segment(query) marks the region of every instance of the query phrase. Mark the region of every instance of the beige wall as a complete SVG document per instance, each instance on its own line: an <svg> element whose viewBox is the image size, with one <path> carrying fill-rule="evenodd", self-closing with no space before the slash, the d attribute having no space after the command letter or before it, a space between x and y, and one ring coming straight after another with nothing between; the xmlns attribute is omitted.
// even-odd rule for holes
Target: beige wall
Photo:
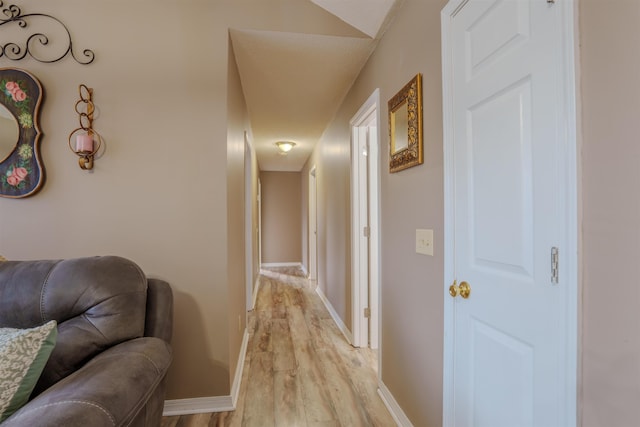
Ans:
<svg viewBox="0 0 640 427"><path fill-rule="evenodd" d="M640 272L640 193L638 187L640 180L640 34L640 3L636 0L580 0L580 17L582 117L583 280L582 393L582 414L584 427L625 427L639 424L637 406L640 399L640 289L637 283Z"/></svg>
<svg viewBox="0 0 640 427"><path fill-rule="evenodd" d="M301 177L300 172L268 172L262 171L260 175L262 190L262 263L300 263L302 259L301 246L302 239L301 230L301 208L302 204Z"/></svg>
<svg viewBox="0 0 640 427"><path fill-rule="evenodd" d="M308 1L276 0L238 7L235 1L178 0L87 2L64 0L48 3L35 0L21 0L22 11L50 14L63 20L72 32L75 49L94 49L96 62L86 67L67 59L55 64L43 64L27 59L15 65L33 72L42 82L46 96L41 124L43 130L42 151L48 179L40 194L25 200L0 199L0 253L11 259L63 258L114 253L135 260L149 275L167 280L173 286L175 303L174 360L169 373L167 399L228 395L239 349L238 316L244 317L243 231L240 220L243 216L243 133L247 128L244 104L235 66L228 67L228 28L234 28L323 33L327 29L338 34L353 35L358 33L327 12L315 24L287 18L290 11L299 17L317 13L317 6ZM107 148L91 173L78 169L76 157L67 148L68 133L77 127L78 119L74 110L80 82L94 88L98 112L95 127L105 138ZM256 276L258 247L252 248ZM251 166L257 178L257 164L254 156ZM254 223L257 228L257 206L254 202ZM252 191L257 192L257 179L253 178Z"/></svg>
<svg viewBox="0 0 640 427"><path fill-rule="evenodd" d="M317 233L317 284L329 300L337 313L347 326L351 326L351 279L350 172L350 147L348 119L346 127L339 116L326 131L302 171L303 188L306 195L304 206L305 222L308 223L308 190L309 170L316 165ZM305 262L308 268L308 226L303 233L306 252Z"/></svg>
<svg viewBox="0 0 640 427"><path fill-rule="evenodd" d="M318 180L318 283L346 325L351 325L350 230L350 120L375 89L380 87L381 183L381 213L382 363L382 379L415 426L433 426L442 424L443 278L443 188L441 64L440 57L440 11L447 1L406 0L341 107L303 171L303 179L307 180L309 168L316 163ZM388 171L388 140L387 101L417 73L423 74L425 164L392 175ZM419 228L433 228L435 238L435 257L427 257L415 254L415 231Z"/></svg>
<svg viewBox="0 0 640 427"><path fill-rule="evenodd" d="M230 360L235 362L238 358L242 343L243 333L246 327L246 283L245 252L247 243L256 247L255 242L249 241L245 238L245 207L246 203L245 198L245 156L252 156L247 151L245 140L245 132L250 133L250 127L247 110L232 45L229 41L228 66L227 105L228 107L227 120L227 232L229 237L227 241L228 299L229 311L228 315L229 343ZM251 183L257 180L257 167L253 170L253 164L249 167L252 178ZM230 379L233 379L238 363L230 363ZM255 230L255 224L252 217L252 230Z"/></svg>
<svg viewBox="0 0 640 427"><path fill-rule="evenodd" d="M388 153L383 143L381 162L382 220L382 379L414 425L442 425L443 278L443 216L440 11L447 1L406 0L398 15L360 76L303 172L303 179L312 164L318 165L319 185L330 185L330 193L340 195L330 199L326 188L319 190L319 273L328 287L336 287L325 292L344 320L349 318L349 278L326 283L327 272L347 272L343 250L348 250L348 169L349 120L376 87L380 87L383 110L380 131L385 145L387 140L386 101L416 73L423 73L425 164L396 174L387 173ZM640 147L638 143L640 102L640 40L637 33L640 26L640 3L635 0L579 0L581 98L582 104L582 199L583 203L582 270L582 340L579 415L584 426L629 426L637 424L636 403L640 398L640 289L633 281L640 271L637 260L640 256L640 198L638 194ZM435 256L430 259L414 254L413 239L415 228L433 228L435 235ZM328 227L329 218L343 218Z"/></svg>
<svg viewBox="0 0 640 427"><path fill-rule="evenodd" d="M62 0L50 3L34 0L24 0L20 4L24 11L48 13L62 19L72 31L75 49L93 48L97 56L93 65L82 66L68 58L56 64L41 64L29 59L15 64L34 73L42 83L46 96L42 111L42 151L48 180L38 195L22 200L0 199L0 253L11 259L61 258L108 254L122 255L136 261L148 275L166 280L172 285L175 299L174 360L169 376L167 399L229 395L231 368L236 362L235 348L230 350L230 317L236 317L238 295L230 295L229 283L235 285L237 272L228 272L228 265L236 255L227 256L229 238L243 240L243 236L228 235L227 222L227 27L210 24L217 18L210 1L193 0L188 8L178 1L137 1L85 2ZM94 126L104 136L107 148L90 173L79 170L76 156L67 149L67 136L78 124L74 110L80 82L94 88L94 100L99 112ZM229 176L236 177L237 162L233 161ZM234 214L238 205L228 210Z"/></svg>

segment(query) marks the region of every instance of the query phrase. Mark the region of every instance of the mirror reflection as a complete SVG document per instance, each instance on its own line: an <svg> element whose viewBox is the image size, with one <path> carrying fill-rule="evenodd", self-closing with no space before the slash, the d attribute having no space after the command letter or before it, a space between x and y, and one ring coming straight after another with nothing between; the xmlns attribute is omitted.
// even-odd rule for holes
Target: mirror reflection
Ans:
<svg viewBox="0 0 640 427"><path fill-rule="evenodd" d="M19 126L15 118L4 105L0 105L0 162L9 156L16 146L19 138Z"/></svg>
<svg viewBox="0 0 640 427"><path fill-rule="evenodd" d="M408 106L407 102L405 102L392 113L391 122L393 136L391 149L392 153L398 153L398 152L408 148L409 144L408 131Z"/></svg>

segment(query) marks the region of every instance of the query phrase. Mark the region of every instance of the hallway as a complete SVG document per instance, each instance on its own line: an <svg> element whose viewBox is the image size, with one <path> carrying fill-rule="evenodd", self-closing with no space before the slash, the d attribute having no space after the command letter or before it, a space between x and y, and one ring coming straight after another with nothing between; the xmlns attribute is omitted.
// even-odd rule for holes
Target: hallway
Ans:
<svg viewBox="0 0 640 427"><path fill-rule="evenodd" d="M260 288L255 310L249 314L248 326L250 335L236 412L163 417L162 427L245 426L263 427L376 426L384 427L396 425L377 393L376 358L370 350L353 348L346 341L307 279L303 278L299 268L276 268L262 271Z"/></svg>

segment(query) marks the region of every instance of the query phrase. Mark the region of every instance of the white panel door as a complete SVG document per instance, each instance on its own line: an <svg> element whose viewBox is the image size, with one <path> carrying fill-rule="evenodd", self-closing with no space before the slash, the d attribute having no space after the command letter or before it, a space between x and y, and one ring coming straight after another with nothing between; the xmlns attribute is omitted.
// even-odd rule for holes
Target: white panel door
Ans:
<svg viewBox="0 0 640 427"><path fill-rule="evenodd" d="M563 116L562 44L557 42L561 18L557 6L544 0L470 0L452 16L448 30L450 61L450 152L453 159L446 173L450 174L453 225L447 237L452 245L450 267L457 285L465 281L472 291L466 299L458 294L448 302L451 321L446 326L452 334L448 362L452 386L446 419L452 426L469 427L566 426L572 410L566 391L573 374L566 375L570 328L566 315L569 302L566 283L557 283L552 277L551 251L556 247L561 255L568 250L566 213L563 199L567 191L562 176Z"/></svg>

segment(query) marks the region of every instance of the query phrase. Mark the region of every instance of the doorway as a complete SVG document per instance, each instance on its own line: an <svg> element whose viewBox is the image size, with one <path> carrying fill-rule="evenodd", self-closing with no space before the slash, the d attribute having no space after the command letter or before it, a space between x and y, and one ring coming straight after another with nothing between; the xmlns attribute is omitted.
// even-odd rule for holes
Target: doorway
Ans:
<svg viewBox="0 0 640 427"><path fill-rule="evenodd" d="M451 0L442 13L445 187L445 328L443 426L576 426L577 354L577 223L576 133L573 22L573 7L570 2Z"/></svg>
<svg viewBox="0 0 640 427"><path fill-rule="evenodd" d="M379 178L380 174L379 159L379 135L378 131L379 115L379 89L376 89L350 121L351 129L351 191L352 231L352 290L353 346L379 349L379 291Z"/></svg>

